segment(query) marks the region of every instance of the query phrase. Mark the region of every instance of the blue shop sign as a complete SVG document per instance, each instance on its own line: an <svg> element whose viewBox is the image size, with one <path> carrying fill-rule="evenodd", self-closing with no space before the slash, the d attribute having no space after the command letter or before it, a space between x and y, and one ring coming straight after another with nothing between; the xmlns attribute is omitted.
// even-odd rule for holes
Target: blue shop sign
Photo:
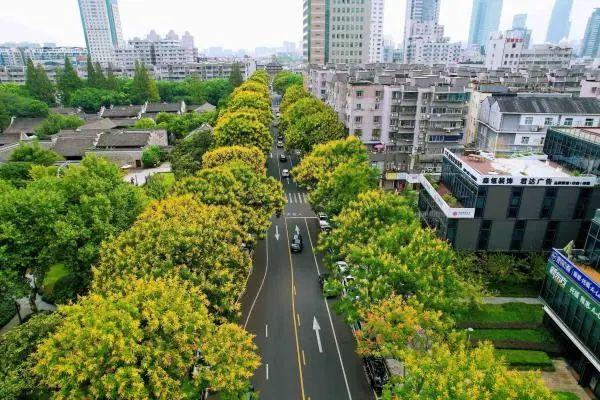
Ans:
<svg viewBox="0 0 600 400"><path fill-rule="evenodd" d="M566 273L584 290L596 301L600 302L600 286L599 286L566 257L557 250L553 249L550 257L550 261Z"/></svg>

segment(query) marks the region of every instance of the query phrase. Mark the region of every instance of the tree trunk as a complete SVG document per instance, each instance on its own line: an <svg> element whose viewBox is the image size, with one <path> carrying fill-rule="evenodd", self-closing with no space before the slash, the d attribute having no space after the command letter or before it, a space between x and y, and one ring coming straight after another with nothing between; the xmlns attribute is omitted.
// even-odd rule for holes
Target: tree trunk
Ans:
<svg viewBox="0 0 600 400"><path fill-rule="evenodd" d="M19 322L19 324L22 324L23 321L21 316L20 309L20 303L17 301L15 301L15 307Z"/></svg>

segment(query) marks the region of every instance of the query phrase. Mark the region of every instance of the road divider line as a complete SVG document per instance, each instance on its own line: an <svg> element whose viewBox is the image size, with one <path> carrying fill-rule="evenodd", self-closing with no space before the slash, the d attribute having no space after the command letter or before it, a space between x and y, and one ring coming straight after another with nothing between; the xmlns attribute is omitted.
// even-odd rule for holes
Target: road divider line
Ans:
<svg viewBox="0 0 600 400"><path fill-rule="evenodd" d="M300 351L299 341L298 334L298 329L294 315L296 315L295 302L294 290L295 286L294 279L294 272L291 251L287 246L288 251L289 263L291 275L292 307L292 317L295 339L296 345L297 357L299 376L301 391L301 398L302 400L306 399L303 380L302 368L300 356L301 356ZM284 218L286 238L288 242L290 241L289 236L287 221L285 217Z"/></svg>
<svg viewBox="0 0 600 400"><path fill-rule="evenodd" d="M266 367L266 380L269 380L269 367L267 362Z"/></svg>
<svg viewBox="0 0 600 400"><path fill-rule="evenodd" d="M265 324L265 337L268 338L268 324Z"/></svg>
<svg viewBox="0 0 600 400"><path fill-rule="evenodd" d="M301 326L300 322L300 318L299 314L297 314L298 326Z"/></svg>
<svg viewBox="0 0 600 400"><path fill-rule="evenodd" d="M352 400L352 397L348 382L347 376L345 370L339 346L332 319L326 297L323 297L332 331L332 332L342 371L344 380L346 387L349 400ZM313 244L308 225L306 218L305 222L312 253L318 275L320 275L320 272Z"/></svg>
<svg viewBox="0 0 600 400"><path fill-rule="evenodd" d="M256 295L252 303L246 319L244 325L244 329L246 329L248 323L254 307L258 298L259 298L261 292L268 273L269 259L268 236L268 231L265 239L266 253L266 262L265 271L260 285Z"/></svg>
<svg viewBox="0 0 600 400"><path fill-rule="evenodd" d="M293 289L294 297L296 294L296 287L294 284Z"/></svg>
<svg viewBox="0 0 600 400"><path fill-rule="evenodd" d="M306 362L304 350L302 350L302 355L303 365L306 366Z"/></svg>

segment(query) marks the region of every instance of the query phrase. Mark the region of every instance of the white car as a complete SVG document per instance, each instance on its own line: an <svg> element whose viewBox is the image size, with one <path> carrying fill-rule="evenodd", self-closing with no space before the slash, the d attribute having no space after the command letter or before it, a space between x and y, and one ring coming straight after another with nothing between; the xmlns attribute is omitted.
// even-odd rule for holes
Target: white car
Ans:
<svg viewBox="0 0 600 400"><path fill-rule="evenodd" d="M284 144L282 140L278 140L277 143L277 148L283 148L284 146Z"/></svg>
<svg viewBox="0 0 600 400"><path fill-rule="evenodd" d="M290 173L288 169L283 169L281 172L281 177L284 178L288 178L290 177Z"/></svg>
<svg viewBox="0 0 600 400"><path fill-rule="evenodd" d="M318 216L319 221L319 225L322 231L327 231L331 230L330 223L329 225L328 217L327 215L323 213L319 213Z"/></svg>

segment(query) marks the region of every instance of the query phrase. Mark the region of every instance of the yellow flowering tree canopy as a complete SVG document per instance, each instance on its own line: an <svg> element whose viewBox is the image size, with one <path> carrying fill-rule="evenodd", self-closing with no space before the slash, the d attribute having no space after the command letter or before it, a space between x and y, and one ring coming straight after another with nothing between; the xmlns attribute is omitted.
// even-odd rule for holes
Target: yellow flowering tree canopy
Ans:
<svg viewBox="0 0 600 400"><path fill-rule="evenodd" d="M305 90L303 86L298 84L299 85L293 85L288 87L285 92L282 99L279 110L282 115L287 111L287 109L301 99L311 95Z"/></svg>
<svg viewBox="0 0 600 400"><path fill-rule="evenodd" d="M184 399L196 397L206 388L217 388L234 393L245 389L249 378L260 363L250 336L236 326L224 325L217 327L212 320L204 304L204 295L190 283L176 278L139 279L123 276L130 284L125 294L91 294L75 304L59 309L64 318L57 331L38 346L34 371L41 381L54 390L56 399ZM224 347L230 349L227 365L222 364Z"/></svg>
<svg viewBox="0 0 600 400"><path fill-rule="evenodd" d="M141 278L175 275L191 282L201 290L208 300L208 307L213 315L230 320L236 316L239 309L238 299L244 289L243 285L251 266L251 260L247 252L241 249L245 234L231 210L225 207L201 204L190 195L153 202L140 216L131 228L102 246L100 263L94 270L93 290L98 293L117 292L123 290L118 278L124 274Z"/></svg>
<svg viewBox="0 0 600 400"><path fill-rule="evenodd" d="M257 147L233 146L224 146L213 150L204 154L202 158L202 165L206 168L211 168L223 166L231 162L242 162L247 164L254 171L258 173L265 174L266 172L266 157Z"/></svg>
<svg viewBox="0 0 600 400"><path fill-rule="evenodd" d="M250 112L232 112L222 116L218 121L214 131L215 146L229 146L233 145L252 146L258 147L266 154L271 148L272 138L267 127L261 123L259 118L256 113Z"/></svg>
<svg viewBox="0 0 600 400"><path fill-rule="evenodd" d="M432 349L426 353L410 352L405 359L406 373L404 377L396 377L384 390L383 399L394 400L510 400L550 400L555 397L544 385L539 372L508 371L505 363L495 357L493 345L484 342L473 349L468 349L464 342L435 344Z"/></svg>

